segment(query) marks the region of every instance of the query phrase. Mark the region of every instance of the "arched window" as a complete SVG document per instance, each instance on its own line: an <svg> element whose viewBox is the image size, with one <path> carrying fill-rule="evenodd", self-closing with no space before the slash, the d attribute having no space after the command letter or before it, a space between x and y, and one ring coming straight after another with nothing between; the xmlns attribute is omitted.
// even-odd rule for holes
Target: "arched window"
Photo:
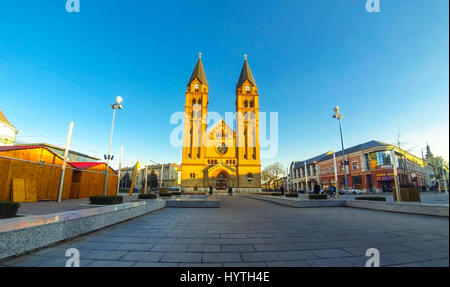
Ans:
<svg viewBox="0 0 450 287"><path fill-rule="evenodd" d="M248 107L248 101L246 99L244 102L244 107Z"/></svg>
<svg viewBox="0 0 450 287"><path fill-rule="evenodd" d="M252 173L248 173L247 176L247 178L248 182L254 181L253 180L253 174Z"/></svg>
<svg viewBox="0 0 450 287"><path fill-rule="evenodd" d="M193 99L192 104L195 105L196 103L196 99Z"/></svg>
<svg viewBox="0 0 450 287"><path fill-rule="evenodd" d="M250 102L250 107L254 107L254 103L252 99Z"/></svg>

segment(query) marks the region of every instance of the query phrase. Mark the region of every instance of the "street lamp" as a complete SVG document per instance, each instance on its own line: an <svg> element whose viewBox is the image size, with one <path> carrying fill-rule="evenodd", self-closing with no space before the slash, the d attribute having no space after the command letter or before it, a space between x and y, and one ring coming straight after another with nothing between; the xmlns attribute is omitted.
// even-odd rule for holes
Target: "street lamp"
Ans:
<svg viewBox="0 0 450 287"><path fill-rule="evenodd" d="M339 125L340 135L341 141L342 151L344 162L345 183L345 189L347 194L348 192L348 179L347 170L346 166L348 165L348 161L346 159L344 148L343 134L342 133L341 120L343 116L340 112L338 105L333 108L334 113L333 118L334 118L338 119Z"/></svg>
<svg viewBox="0 0 450 287"><path fill-rule="evenodd" d="M114 125L115 113L117 109L123 109L122 105L121 104L123 100L122 97L118 96L116 98L116 102L113 104L111 106L113 110L113 114L111 130L109 144L108 154L106 158L107 162L106 167L106 172L105 185L104 194L106 197L107 193L108 182L109 168L109 161L113 159L110 154L111 152L111 147L113 132Z"/></svg>

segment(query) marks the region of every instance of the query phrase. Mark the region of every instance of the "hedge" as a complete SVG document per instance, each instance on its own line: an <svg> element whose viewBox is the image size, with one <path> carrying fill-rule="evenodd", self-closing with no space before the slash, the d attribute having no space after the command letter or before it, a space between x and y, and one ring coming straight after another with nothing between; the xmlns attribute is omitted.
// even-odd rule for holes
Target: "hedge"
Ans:
<svg viewBox="0 0 450 287"><path fill-rule="evenodd" d="M115 196L109 195L107 196L92 196L89 198L91 204L104 205L108 205L121 204L123 201L123 197L121 196Z"/></svg>
<svg viewBox="0 0 450 287"><path fill-rule="evenodd" d="M273 196L281 196L281 193L278 192L274 192L269 195Z"/></svg>
<svg viewBox="0 0 450 287"><path fill-rule="evenodd" d="M159 193L159 196L162 197L169 197L173 194L166 192L162 193Z"/></svg>
<svg viewBox="0 0 450 287"><path fill-rule="evenodd" d="M4 201L0 200L0 218L6 218L15 217L20 206L20 204L16 202L8 201Z"/></svg>
<svg viewBox="0 0 450 287"><path fill-rule="evenodd" d="M285 194L285 197L298 197L298 194L296 193L289 193Z"/></svg>
<svg viewBox="0 0 450 287"><path fill-rule="evenodd" d="M328 198L327 194L310 194L309 197L309 199L316 200L321 200L326 199Z"/></svg>
<svg viewBox="0 0 450 287"><path fill-rule="evenodd" d="M366 196L362 197L356 197L355 200L362 200L379 201L386 201L386 198L382 196Z"/></svg>
<svg viewBox="0 0 450 287"><path fill-rule="evenodd" d="M138 199L156 199L157 197L157 195L155 194L139 194L138 197Z"/></svg>
<svg viewBox="0 0 450 287"><path fill-rule="evenodd" d="M171 195L180 195L183 193L179 192L171 192Z"/></svg>

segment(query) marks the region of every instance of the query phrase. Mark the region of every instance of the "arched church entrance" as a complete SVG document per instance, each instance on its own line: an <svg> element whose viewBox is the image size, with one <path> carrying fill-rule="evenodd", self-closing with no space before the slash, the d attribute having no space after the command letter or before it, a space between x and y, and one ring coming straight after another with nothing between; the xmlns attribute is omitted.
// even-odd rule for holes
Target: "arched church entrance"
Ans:
<svg viewBox="0 0 450 287"><path fill-rule="evenodd" d="M216 178L216 189L219 190L226 190L228 185L227 182L228 182L229 174L224 171L223 171L219 173Z"/></svg>

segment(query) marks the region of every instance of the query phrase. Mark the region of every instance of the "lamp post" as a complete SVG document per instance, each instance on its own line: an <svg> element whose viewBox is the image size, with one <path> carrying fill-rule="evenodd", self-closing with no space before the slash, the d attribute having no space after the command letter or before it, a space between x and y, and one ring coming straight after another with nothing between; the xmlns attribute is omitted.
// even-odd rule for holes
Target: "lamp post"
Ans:
<svg viewBox="0 0 450 287"><path fill-rule="evenodd" d="M106 197L107 193L108 182L109 168L109 161L113 159L112 158L110 154L111 152L111 147L113 132L114 125L115 113L117 109L121 109L123 108L121 104L123 100L122 101L122 97L118 96L117 95L116 101L115 103L111 105L111 106L113 110L113 114L111 130L109 143L108 154L106 158L107 162L106 167L106 172L105 185L104 194Z"/></svg>
<svg viewBox="0 0 450 287"><path fill-rule="evenodd" d="M345 183L345 188L347 194L348 192L348 184L347 165L348 163L346 159L344 148L343 134L342 133L341 120L343 116L340 112L338 105L333 108L333 110L335 113L333 116L333 118L337 118L339 123L340 136L342 149L342 153L344 161L344 165Z"/></svg>
<svg viewBox="0 0 450 287"><path fill-rule="evenodd" d="M440 161L441 168L443 180L444 181L445 193L447 196L448 194L447 183L445 175L445 172L443 167L443 163L444 162Z"/></svg>

